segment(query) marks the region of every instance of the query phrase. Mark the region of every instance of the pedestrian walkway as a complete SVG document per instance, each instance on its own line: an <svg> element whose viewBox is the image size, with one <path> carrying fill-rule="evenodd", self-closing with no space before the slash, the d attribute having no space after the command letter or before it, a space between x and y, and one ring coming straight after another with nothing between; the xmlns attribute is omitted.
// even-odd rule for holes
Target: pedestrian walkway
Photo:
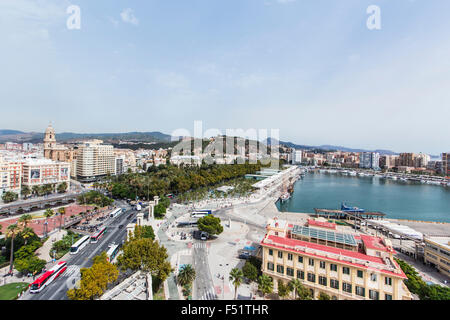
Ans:
<svg viewBox="0 0 450 320"><path fill-rule="evenodd" d="M61 240L67 233L67 231L63 229L64 230L56 230L53 232L49 234L49 238L47 239L43 245L43 246L36 250L36 254L39 258L44 260L50 263L53 259L53 254L51 251L52 245L53 247L54 242Z"/></svg>

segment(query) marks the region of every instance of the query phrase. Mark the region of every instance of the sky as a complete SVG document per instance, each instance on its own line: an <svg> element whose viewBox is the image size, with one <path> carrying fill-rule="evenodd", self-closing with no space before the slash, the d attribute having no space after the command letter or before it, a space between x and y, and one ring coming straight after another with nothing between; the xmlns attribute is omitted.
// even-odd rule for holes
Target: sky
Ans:
<svg viewBox="0 0 450 320"><path fill-rule="evenodd" d="M217 128L225 133L225 129L279 129L279 140L308 145L339 145L348 147L439 154L450 150L450 18L450 2L446 0L170 0L125 1L95 0L0 0L0 129L43 132L50 121L57 132L101 133L106 132L159 131L169 134L180 128L193 132L194 121L201 120L205 129ZM367 7L377 5L380 9L381 30L369 30ZM80 7L80 29L68 29L69 5Z"/></svg>

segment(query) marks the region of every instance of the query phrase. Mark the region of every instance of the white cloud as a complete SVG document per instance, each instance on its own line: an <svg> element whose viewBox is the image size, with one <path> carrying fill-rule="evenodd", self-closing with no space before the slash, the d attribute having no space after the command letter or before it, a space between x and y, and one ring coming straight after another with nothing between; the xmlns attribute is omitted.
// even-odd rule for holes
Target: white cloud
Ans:
<svg viewBox="0 0 450 320"><path fill-rule="evenodd" d="M135 17L133 10L131 8L127 8L122 11L120 15L122 19L125 23L130 23L134 25L138 25L139 24L139 20Z"/></svg>

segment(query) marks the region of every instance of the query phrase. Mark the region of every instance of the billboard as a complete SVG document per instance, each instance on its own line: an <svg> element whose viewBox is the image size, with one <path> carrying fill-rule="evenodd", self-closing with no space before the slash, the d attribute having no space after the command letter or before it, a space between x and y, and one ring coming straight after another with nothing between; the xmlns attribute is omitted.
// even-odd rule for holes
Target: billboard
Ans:
<svg viewBox="0 0 450 320"><path fill-rule="evenodd" d="M61 168L61 172L60 175L62 179L64 179L68 178L68 170L70 169L66 168Z"/></svg>
<svg viewBox="0 0 450 320"><path fill-rule="evenodd" d="M31 169L30 175L31 177L31 179L40 179L40 169Z"/></svg>

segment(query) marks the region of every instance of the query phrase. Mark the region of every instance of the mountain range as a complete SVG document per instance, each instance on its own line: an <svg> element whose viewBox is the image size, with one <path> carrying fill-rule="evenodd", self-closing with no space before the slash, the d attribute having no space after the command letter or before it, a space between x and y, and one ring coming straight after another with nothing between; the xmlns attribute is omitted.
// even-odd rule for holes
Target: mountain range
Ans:
<svg viewBox="0 0 450 320"><path fill-rule="evenodd" d="M100 139L112 143L122 140L138 142L168 143L172 141L172 136L156 131L151 132L138 132L116 133L83 133L63 132L55 135L58 142L72 142L84 139ZM350 148L342 146L328 145L320 145L316 146L308 145L301 145L292 142L281 141L277 144L283 145L289 148L309 150L341 151L348 152L377 152L383 155L397 155L399 154L391 150L379 149L372 150L355 148ZM16 130L0 129L0 143L9 142L24 143L22 142L38 143L42 142L45 133L39 132L25 132ZM275 144L276 140L270 137L262 142L268 145ZM440 156L431 155L432 158Z"/></svg>

